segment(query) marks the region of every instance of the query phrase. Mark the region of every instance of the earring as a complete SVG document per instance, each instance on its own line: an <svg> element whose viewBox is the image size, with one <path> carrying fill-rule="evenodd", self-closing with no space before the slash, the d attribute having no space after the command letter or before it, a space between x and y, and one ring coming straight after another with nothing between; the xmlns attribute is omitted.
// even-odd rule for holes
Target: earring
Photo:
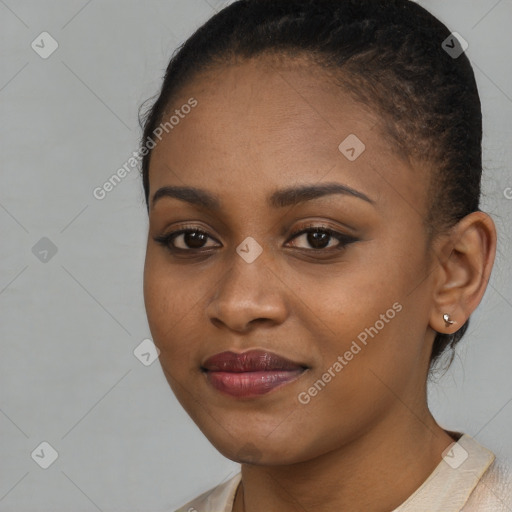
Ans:
<svg viewBox="0 0 512 512"><path fill-rule="evenodd" d="M444 313L443 318L445 322L446 327L447 327L455 323L455 322L450 319L450 315L449 314L445 314Z"/></svg>

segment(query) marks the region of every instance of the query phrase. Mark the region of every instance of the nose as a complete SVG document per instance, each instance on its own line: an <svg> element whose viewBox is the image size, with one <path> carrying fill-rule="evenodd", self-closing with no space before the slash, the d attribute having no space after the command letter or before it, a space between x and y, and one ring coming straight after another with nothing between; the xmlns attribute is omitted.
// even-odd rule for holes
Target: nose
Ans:
<svg viewBox="0 0 512 512"><path fill-rule="evenodd" d="M233 263L220 281L215 292L207 306L207 316L216 327L222 327L242 333L249 331L259 324L277 325L285 321L287 313L286 286L278 276L276 270L270 267L262 256L252 263L248 263L235 252Z"/></svg>

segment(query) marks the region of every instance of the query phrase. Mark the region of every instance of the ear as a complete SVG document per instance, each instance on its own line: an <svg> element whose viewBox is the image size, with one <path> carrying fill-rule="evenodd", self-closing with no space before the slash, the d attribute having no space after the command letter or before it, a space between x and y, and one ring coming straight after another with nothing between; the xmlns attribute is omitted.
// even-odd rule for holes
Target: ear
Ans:
<svg viewBox="0 0 512 512"><path fill-rule="evenodd" d="M436 332L451 334L460 329L480 302L486 290L495 258L497 237L494 223L491 217L484 212L478 211L470 214L459 221L450 231L448 235L441 237L436 252L440 258L434 270L433 302L430 317L430 325ZM448 326L443 318L444 313L450 315L450 320L454 322Z"/></svg>

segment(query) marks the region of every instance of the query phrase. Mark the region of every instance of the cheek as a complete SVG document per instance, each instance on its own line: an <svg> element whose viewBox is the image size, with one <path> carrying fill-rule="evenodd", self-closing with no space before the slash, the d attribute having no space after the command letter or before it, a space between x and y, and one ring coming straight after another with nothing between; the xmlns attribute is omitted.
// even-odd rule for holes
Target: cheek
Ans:
<svg viewBox="0 0 512 512"><path fill-rule="evenodd" d="M365 264L351 266L350 272L343 272L338 275L333 275L319 283L313 279L308 283L303 283L305 291L309 289L307 302L321 330L327 338L343 340L356 337L367 328L371 327L377 322L379 331L385 331L389 323L395 320L397 305L394 310L392 305L404 299L402 277L396 274L392 268L388 267L383 275L379 275L379 266L371 267ZM385 315L389 309L388 315L381 319L381 315Z"/></svg>
<svg viewBox="0 0 512 512"><path fill-rule="evenodd" d="M357 401L376 392L374 388L376 378L371 375L372 370L378 375L384 373L387 377L395 375L402 364L414 356L414 346L409 346L410 350L400 350L400 341L403 337L402 326L406 324L407 308L397 293L389 289L377 289L374 285L369 293L345 293L337 300L326 304L321 313L325 322L325 327L318 339L318 347L321 352L322 363L313 378L339 382L332 386L333 392L345 395L348 401ZM333 374L342 377L332 379Z"/></svg>
<svg viewBox="0 0 512 512"><path fill-rule="evenodd" d="M196 380L191 381L191 370L196 367L199 372L198 362L195 358L199 350L199 341L202 337L193 329L198 329L198 288L186 283L175 270L171 270L168 264L163 261L160 255L156 255L148 251L144 271L144 299L148 323L153 341L160 351L159 359L164 375L177 399L188 413L195 420L197 411L193 408L199 397L195 386Z"/></svg>
<svg viewBox="0 0 512 512"><path fill-rule="evenodd" d="M187 339L193 338L190 328L197 316L197 304L200 298L197 287L179 278L178 272L165 263L164 259L154 251L148 250L144 270L144 300L148 322L154 342L164 356L167 354L177 356L178 354L183 355L187 353L182 347L187 344Z"/></svg>
<svg viewBox="0 0 512 512"><path fill-rule="evenodd" d="M331 380L344 381L340 388L344 394L358 395L374 385L377 378L372 372L392 382L407 378L405 368L417 371L424 340L422 317L425 311L418 307L418 295L412 292L413 276L418 276L422 263L418 254L405 262L398 257L381 250L379 263L371 265L369 261L353 266L350 272L325 282L320 287L312 281L306 288L313 290L307 303L312 305L309 315L318 327L316 345L321 354L321 364L312 379L318 379L326 370L345 377ZM422 293L418 288L417 293Z"/></svg>

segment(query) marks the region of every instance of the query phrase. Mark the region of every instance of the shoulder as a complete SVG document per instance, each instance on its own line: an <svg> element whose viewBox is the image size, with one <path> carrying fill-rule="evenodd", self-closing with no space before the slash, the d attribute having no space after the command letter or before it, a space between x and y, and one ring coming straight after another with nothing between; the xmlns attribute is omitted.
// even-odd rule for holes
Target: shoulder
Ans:
<svg viewBox="0 0 512 512"><path fill-rule="evenodd" d="M236 491L241 480L241 473L237 473L235 476L223 483L203 493L179 508L174 512L231 512Z"/></svg>
<svg viewBox="0 0 512 512"><path fill-rule="evenodd" d="M463 512L484 512L488 511L497 512L509 512L512 508L512 467L502 459L496 459L482 476L469 498L463 509Z"/></svg>

